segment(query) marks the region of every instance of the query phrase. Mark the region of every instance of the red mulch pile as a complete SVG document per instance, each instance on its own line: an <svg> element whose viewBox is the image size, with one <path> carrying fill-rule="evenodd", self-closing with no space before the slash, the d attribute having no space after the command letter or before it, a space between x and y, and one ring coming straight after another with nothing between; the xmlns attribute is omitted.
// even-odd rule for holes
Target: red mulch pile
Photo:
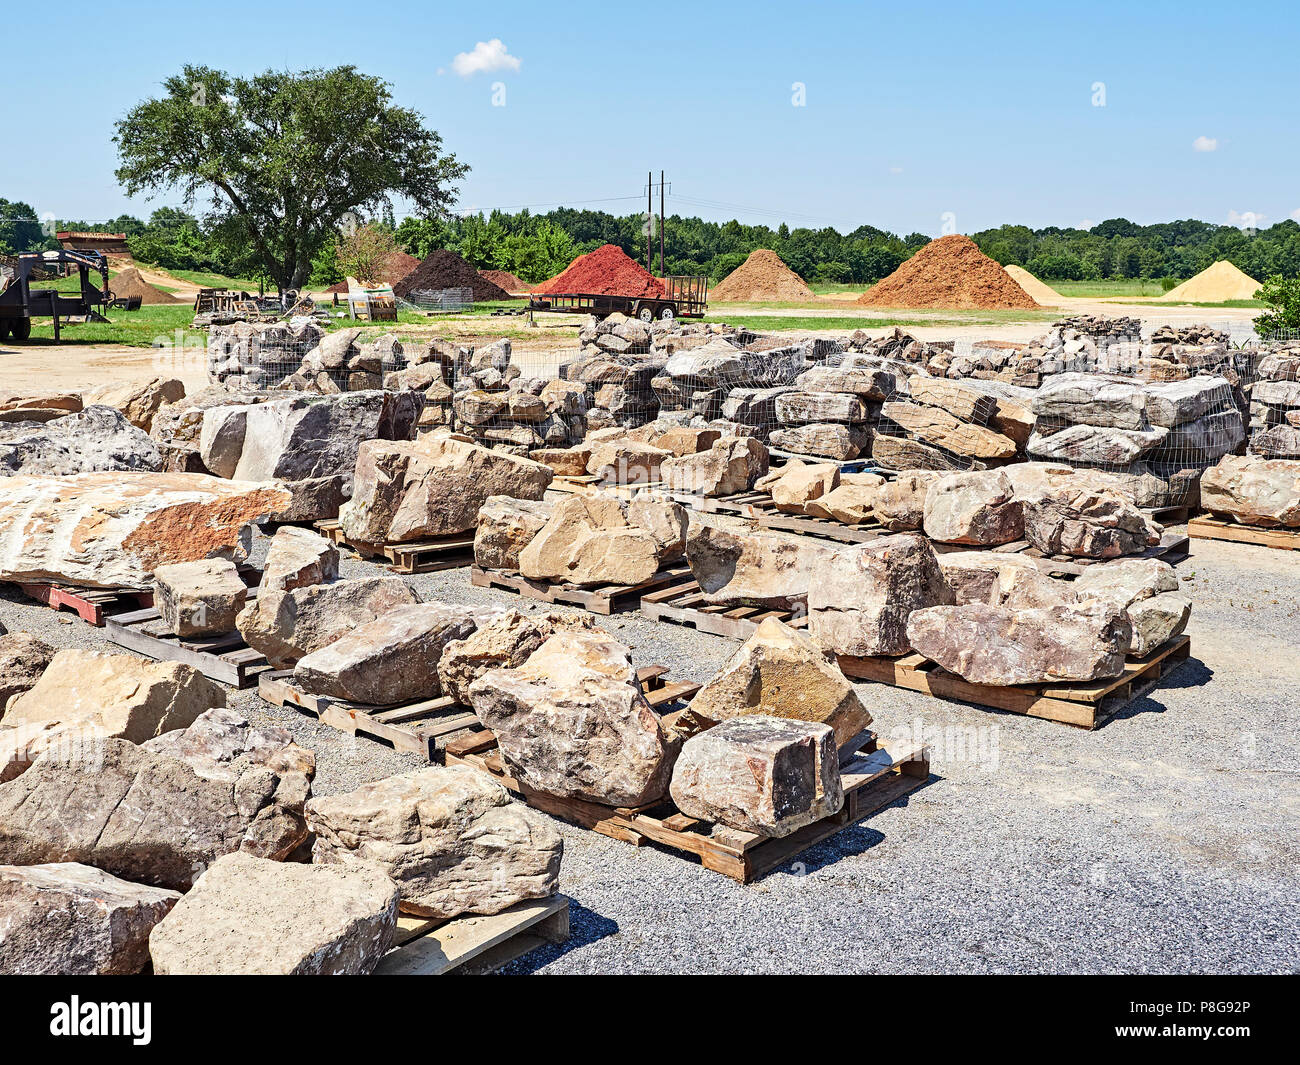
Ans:
<svg viewBox="0 0 1300 1065"><path fill-rule="evenodd" d="M592 252L578 257L563 272L533 288L534 293L613 295L633 297L662 296L664 292L663 283L613 244L606 244Z"/></svg>
<svg viewBox="0 0 1300 1065"><path fill-rule="evenodd" d="M995 261L985 256L968 236L953 234L930 242L891 274L866 291L856 302L868 306L903 308L1002 309L1036 308L1040 305Z"/></svg>
<svg viewBox="0 0 1300 1065"><path fill-rule="evenodd" d="M420 260L399 249L388 256L384 267L381 272L381 281L390 285L394 285L419 265ZM346 281L328 287L327 291L331 293L345 293L349 290Z"/></svg>
<svg viewBox="0 0 1300 1065"><path fill-rule="evenodd" d="M484 277L457 253L445 249L432 252L409 273L392 287L398 297L408 298L413 291L435 291L454 288L471 288L475 302L506 300L510 298L508 293Z"/></svg>
<svg viewBox="0 0 1300 1065"><path fill-rule="evenodd" d="M479 270L480 275L507 292L513 294L527 293L530 286L511 272L500 270Z"/></svg>

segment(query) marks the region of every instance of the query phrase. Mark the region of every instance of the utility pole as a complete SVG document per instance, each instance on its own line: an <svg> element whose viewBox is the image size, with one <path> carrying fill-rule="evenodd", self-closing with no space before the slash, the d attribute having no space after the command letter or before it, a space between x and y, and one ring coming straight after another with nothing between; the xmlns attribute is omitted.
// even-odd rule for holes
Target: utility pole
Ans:
<svg viewBox="0 0 1300 1065"><path fill-rule="evenodd" d="M660 194L660 216L659 225L660 247L660 277L666 276L665 270L664 241L664 201L665 197L664 186L664 171L661 169Z"/></svg>
<svg viewBox="0 0 1300 1065"><path fill-rule="evenodd" d="M652 198L653 185L652 180L652 171L647 171L647 190L646 235L647 239L646 250L646 269L649 273L652 268L653 213Z"/></svg>

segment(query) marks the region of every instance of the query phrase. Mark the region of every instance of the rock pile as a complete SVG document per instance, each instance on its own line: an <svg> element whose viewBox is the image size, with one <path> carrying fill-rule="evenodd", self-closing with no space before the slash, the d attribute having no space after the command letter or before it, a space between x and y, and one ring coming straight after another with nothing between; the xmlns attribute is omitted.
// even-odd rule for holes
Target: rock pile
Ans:
<svg viewBox="0 0 1300 1065"><path fill-rule="evenodd" d="M1259 361L1250 393L1249 409L1250 453L1266 458L1300 458L1300 344L1274 345Z"/></svg>
<svg viewBox="0 0 1300 1065"><path fill-rule="evenodd" d="M1122 377L1070 373L1058 375L1040 390L1033 403L1038 422L1026 448L1031 456L1077 466L1101 468L1132 481L1139 504L1150 506L1194 505L1200 472L1243 444L1246 433L1228 381L1221 377L1201 377L1158 383Z"/></svg>
<svg viewBox="0 0 1300 1065"><path fill-rule="evenodd" d="M211 326L207 348L207 364L209 380L232 389L258 389L277 384L300 367L306 354L317 348L326 334L324 327L313 319L305 319L294 325L284 322L259 323L243 322Z"/></svg>
<svg viewBox="0 0 1300 1065"><path fill-rule="evenodd" d="M1012 401L1003 401L974 388L945 379L918 373L901 379L880 408L880 419L870 451L879 464L891 469L982 469L1014 460L1020 450L1017 440L1001 432L991 423L1005 424L1012 432L1023 426L1023 412L1014 408Z"/></svg>

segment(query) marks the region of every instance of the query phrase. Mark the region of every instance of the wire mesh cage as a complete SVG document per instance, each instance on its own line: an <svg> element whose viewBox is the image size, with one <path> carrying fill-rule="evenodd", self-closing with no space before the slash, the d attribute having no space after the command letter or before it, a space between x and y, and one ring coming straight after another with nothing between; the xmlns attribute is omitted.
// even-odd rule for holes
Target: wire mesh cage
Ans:
<svg viewBox="0 0 1300 1065"><path fill-rule="evenodd" d="M291 384L321 391L354 391L383 388L385 375L408 367L402 341L394 334L375 329L353 328L329 333L318 320L307 318L265 323L243 322L212 326L208 334L207 361L209 379L228 388L265 389Z"/></svg>
<svg viewBox="0 0 1300 1065"><path fill-rule="evenodd" d="M1249 453L1267 458L1300 459L1300 335L1293 339L1268 342L1262 350L1249 385Z"/></svg>
<svg viewBox="0 0 1300 1065"><path fill-rule="evenodd" d="M434 290L428 289L411 291L404 297L397 297L398 307L430 314L450 314L461 313L473 308L473 289L466 287L457 287Z"/></svg>

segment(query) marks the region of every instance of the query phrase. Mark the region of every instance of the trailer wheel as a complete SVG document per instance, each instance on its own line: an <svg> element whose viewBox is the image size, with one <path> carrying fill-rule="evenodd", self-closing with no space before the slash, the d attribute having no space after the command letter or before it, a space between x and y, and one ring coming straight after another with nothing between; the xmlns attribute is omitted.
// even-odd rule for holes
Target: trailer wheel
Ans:
<svg viewBox="0 0 1300 1065"><path fill-rule="evenodd" d="M648 324L654 320L654 309L652 304L642 304L636 312L637 317L642 321Z"/></svg>
<svg viewBox="0 0 1300 1065"><path fill-rule="evenodd" d="M673 307L669 305L663 307L659 314L660 321L672 321L675 317L675 313Z"/></svg>
<svg viewBox="0 0 1300 1065"><path fill-rule="evenodd" d="M16 340L25 340L29 339L31 331L31 320L28 318L18 318L10 320L10 329L12 337Z"/></svg>

